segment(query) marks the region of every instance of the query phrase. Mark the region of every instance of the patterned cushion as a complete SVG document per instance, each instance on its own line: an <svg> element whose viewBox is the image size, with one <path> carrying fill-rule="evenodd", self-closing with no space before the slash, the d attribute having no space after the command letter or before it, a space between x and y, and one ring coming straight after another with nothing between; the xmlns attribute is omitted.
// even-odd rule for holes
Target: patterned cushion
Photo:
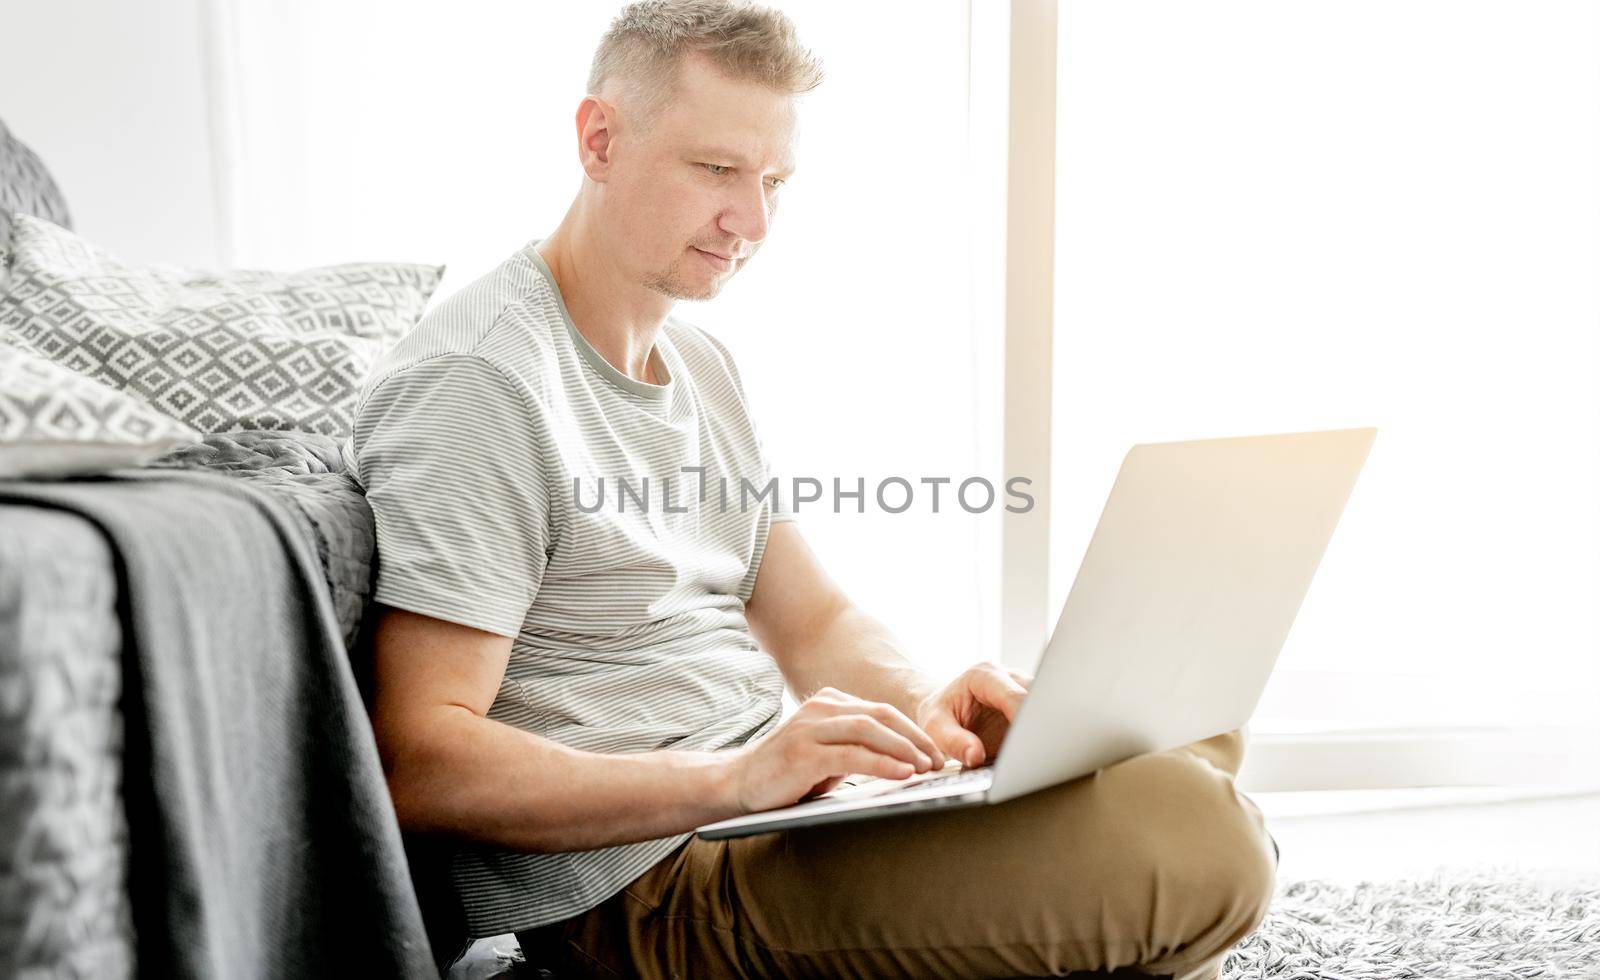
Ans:
<svg viewBox="0 0 1600 980"><path fill-rule="evenodd" d="M15 213L12 279L0 299L0 335L14 336L63 366L135 395L171 416L206 433L266 428L305 431L341 438L349 433L361 381L379 354L414 325L442 274L443 266L390 263L345 264L295 272L211 271L174 266L125 264L66 229L37 218Z"/></svg>
<svg viewBox="0 0 1600 980"><path fill-rule="evenodd" d="M201 440L202 434L170 418L133 397L85 376L78 375L17 343L0 341L0 478L59 475L141 464L181 444Z"/></svg>
<svg viewBox="0 0 1600 980"><path fill-rule="evenodd" d="M9 212L16 211L41 217L70 229L71 223L65 200L56 184L38 156L7 129L4 122L0 120L0 266L9 261L11 236Z"/></svg>

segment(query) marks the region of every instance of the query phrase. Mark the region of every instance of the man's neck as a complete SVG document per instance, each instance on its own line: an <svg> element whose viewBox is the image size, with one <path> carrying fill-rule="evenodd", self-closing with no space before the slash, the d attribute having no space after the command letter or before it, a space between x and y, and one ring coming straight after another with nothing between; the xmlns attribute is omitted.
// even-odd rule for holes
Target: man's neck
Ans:
<svg viewBox="0 0 1600 980"><path fill-rule="evenodd" d="M673 301L628 279L623 271L605 258L604 250L565 222L535 247L549 268L576 328L598 353L627 377L659 385L648 358Z"/></svg>

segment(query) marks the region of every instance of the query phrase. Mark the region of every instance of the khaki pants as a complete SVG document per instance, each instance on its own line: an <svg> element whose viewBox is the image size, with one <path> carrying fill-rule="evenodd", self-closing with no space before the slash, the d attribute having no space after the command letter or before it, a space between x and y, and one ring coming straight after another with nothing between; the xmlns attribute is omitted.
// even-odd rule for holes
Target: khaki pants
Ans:
<svg viewBox="0 0 1600 980"><path fill-rule="evenodd" d="M1163 753L1149 753L1064 784L998 805L901 816L716 841L693 838L608 901L566 922L518 934L530 963L552 966L558 976L727 977L1015 977L1120 970L1123 976L1167 975L1192 980L1218 977L1223 954L1264 920L1275 883L1276 850L1259 809L1234 786L1245 743L1237 730Z"/></svg>

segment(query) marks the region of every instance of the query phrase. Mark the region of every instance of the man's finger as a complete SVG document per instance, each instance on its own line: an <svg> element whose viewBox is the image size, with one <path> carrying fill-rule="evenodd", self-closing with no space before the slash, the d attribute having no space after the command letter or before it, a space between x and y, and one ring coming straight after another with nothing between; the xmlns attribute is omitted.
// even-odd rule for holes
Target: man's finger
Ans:
<svg viewBox="0 0 1600 980"><path fill-rule="evenodd" d="M950 757L955 758L968 768L982 764L986 757L986 751L979 737L959 724L950 712L940 709L929 722L928 731Z"/></svg>
<svg viewBox="0 0 1600 980"><path fill-rule="evenodd" d="M821 747L820 761L823 769L830 774L845 775L856 773L888 779L903 779L912 775L915 768L911 764L855 744L829 744Z"/></svg>
<svg viewBox="0 0 1600 980"><path fill-rule="evenodd" d="M1026 688L1001 670L976 670L970 675L969 686L974 696L983 703L1000 710L1008 722L1012 721L1027 692Z"/></svg>
<svg viewBox="0 0 1600 980"><path fill-rule="evenodd" d="M888 703L871 701L840 693L837 698L817 699L817 710L825 714L838 715L866 714L876 719L879 723L904 737L930 758L934 768L941 768L945 762L941 748L925 731L896 707Z"/></svg>
<svg viewBox="0 0 1600 980"><path fill-rule="evenodd" d="M817 742L824 744L854 744L869 748L881 754L905 761L921 772L932 767L932 756L918 749L911 740L867 713L837 715L817 724Z"/></svg>
<svg viewBox="0 0 1600 980"><path fill-rule="evenodd" d="M893 705L882 703L867 702L871 707L873 716L886 726L904 736L931 758L933 767L940 768L945 764L942 751L929 734Z"/></svg>

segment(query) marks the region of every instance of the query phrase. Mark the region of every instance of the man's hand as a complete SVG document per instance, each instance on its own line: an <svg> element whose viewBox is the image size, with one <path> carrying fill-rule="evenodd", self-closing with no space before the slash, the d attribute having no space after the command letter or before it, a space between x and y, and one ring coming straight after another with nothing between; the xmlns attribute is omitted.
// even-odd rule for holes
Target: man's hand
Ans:
<svg viewBox="0 0 1600 980"><path fill-rule="evenodd" d="M730 752L725 782L729 805L742 814L785 806L833 788L844 776L857 773L897 779L944 766L945 759L934 739L892 705L860 699L826 686L800 705L797 711L766 737Z"/></svg>
<svg viewBox="0 0 1600 980"><path fill-rule="evenodd" d="M961 761L966 768L977 766L994 759L1033 677L991 662L984 662L969 668L942 689L925 698L917 707L916 720L946 754Z"/></svg>

